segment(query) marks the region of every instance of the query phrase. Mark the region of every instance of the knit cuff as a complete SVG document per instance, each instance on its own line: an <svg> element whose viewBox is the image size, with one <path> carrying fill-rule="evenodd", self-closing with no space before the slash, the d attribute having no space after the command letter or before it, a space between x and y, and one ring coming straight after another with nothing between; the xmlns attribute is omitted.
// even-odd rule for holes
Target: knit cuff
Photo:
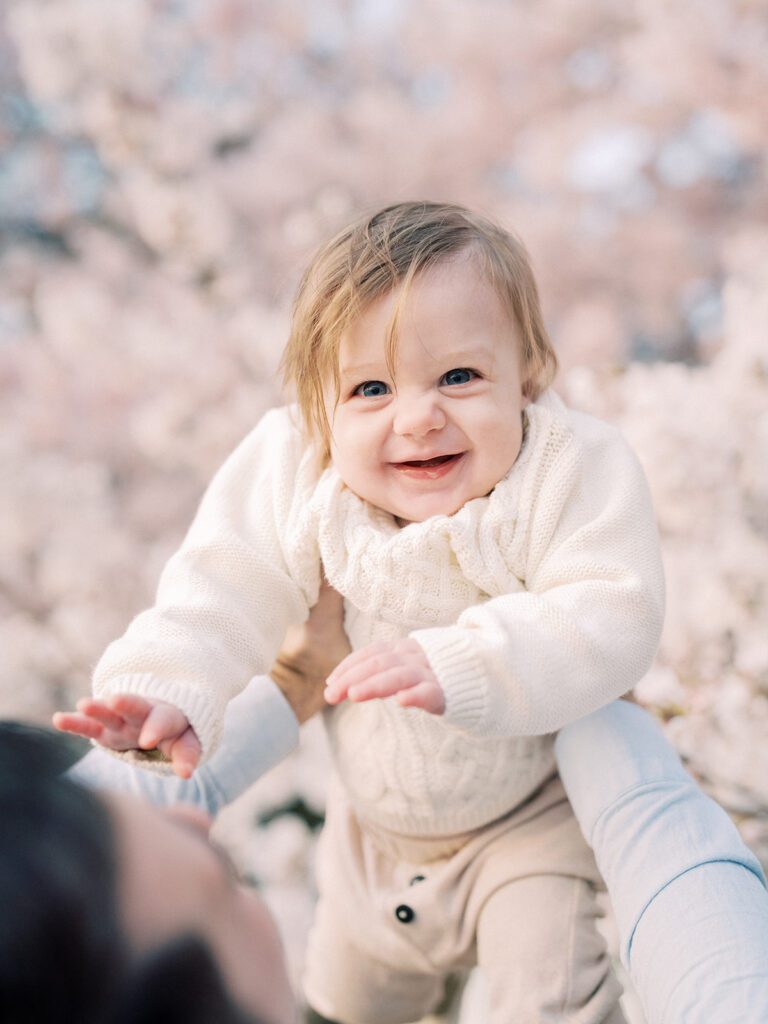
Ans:
<svg viewBox="0 0 768 1024"><path fill-rule="evenodd" d="M484 666L468 636L468 631L455 627L448 627L415 631L410 634L424 649L431 667L444 691L445 703L444 719L450 724L469 732L480 732L487 715L488 705Z"/></svg>
<svg viewBox="0 0 768 1024"><path fill-rule="evenodd" d="M189 689L184 683L169 681L147 673L114 676L107 682L94 687L96 697L101 698L122 694L134 694L150 700L164 701L176 707L184 714L201 744L201 763L208 759L218 745L221 733L225 702L214 698L212 694ZM156 750L144 751L134 749L122 752L109 751L121 759L163 774L169 774L172 770L170 760Z"/></svg>

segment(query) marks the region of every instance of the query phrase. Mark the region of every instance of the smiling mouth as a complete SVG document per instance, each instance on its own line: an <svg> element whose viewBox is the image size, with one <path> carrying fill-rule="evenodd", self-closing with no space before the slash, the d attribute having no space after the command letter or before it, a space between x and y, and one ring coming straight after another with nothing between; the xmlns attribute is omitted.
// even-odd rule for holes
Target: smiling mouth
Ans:
<svg viewBox="0 0 768 1024"><path fill-rule="evenodd" d="M393 467L400 472L416 479L436 479L445 475L464 458L465 452L438 456L424 460L411 460L392 463Z"/></svg>
<svg viewBox="0 0 768 1024"><path fill-rule="evenodd" d="M452 454L439 456L426 460L414 460L398 463L395 465L417 468L429 468L445 464L460 457L461 452Z"/></svg>

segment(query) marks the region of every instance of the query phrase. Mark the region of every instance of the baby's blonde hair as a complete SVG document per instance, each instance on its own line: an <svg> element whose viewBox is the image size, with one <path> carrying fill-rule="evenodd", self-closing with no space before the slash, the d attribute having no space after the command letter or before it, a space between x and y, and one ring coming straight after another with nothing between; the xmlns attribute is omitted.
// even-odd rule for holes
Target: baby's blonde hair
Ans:
<svg viewBox="0 0 768 1024"><path fill-rule="evenodd" d="M430 202L404 202L385 208L346 227L317 252L305 272L294 303L290 336L281 362L285 383L294 388L308 434L323 441L327 455L331 431L324 399L329 381L333 382L337 401L339 390L339 347L346 328L375 300L402 284L401 293L390 325L386 358L391 370L397 343L397 321L413 278L426 269L466 253L473 255L512 317L520 333L524 394L533 400L553 381L558 363L544 325L535 278L524 245L510 233L489 220L458 205Z"/></svg>

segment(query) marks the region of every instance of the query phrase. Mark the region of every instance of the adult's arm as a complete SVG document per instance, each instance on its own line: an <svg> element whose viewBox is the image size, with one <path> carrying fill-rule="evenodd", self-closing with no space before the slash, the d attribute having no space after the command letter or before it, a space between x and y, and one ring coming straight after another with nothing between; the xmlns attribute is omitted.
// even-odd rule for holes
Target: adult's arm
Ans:
<svg viewBox="0 0 768 1024"><path fill-rule="evenodd" d="M618 701L560 730L555 750L562 780L586 840L592 847L612 903L619 933L621 957L635 985L649 1024L763 1024L768 1018L768 898L763 870L723 809L701 791L650 715L637 705Z"/></svg>

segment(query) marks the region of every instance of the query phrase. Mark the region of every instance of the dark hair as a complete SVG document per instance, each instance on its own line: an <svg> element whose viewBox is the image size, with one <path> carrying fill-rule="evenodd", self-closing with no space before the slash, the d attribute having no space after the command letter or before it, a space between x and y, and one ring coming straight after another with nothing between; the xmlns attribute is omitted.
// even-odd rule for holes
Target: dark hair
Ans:
<svg viewBox="0 0 768 1024"><path fill-rule="evenodd" d="M106 805L95 794L61 775L71 758L57 735L14 723L0 722L0 1020L5 1024L197 1024L248 1024L229 996L207 945L196 936L182 936L139 959L127 947L119 914L117 864L112 823Z"/></svg>

